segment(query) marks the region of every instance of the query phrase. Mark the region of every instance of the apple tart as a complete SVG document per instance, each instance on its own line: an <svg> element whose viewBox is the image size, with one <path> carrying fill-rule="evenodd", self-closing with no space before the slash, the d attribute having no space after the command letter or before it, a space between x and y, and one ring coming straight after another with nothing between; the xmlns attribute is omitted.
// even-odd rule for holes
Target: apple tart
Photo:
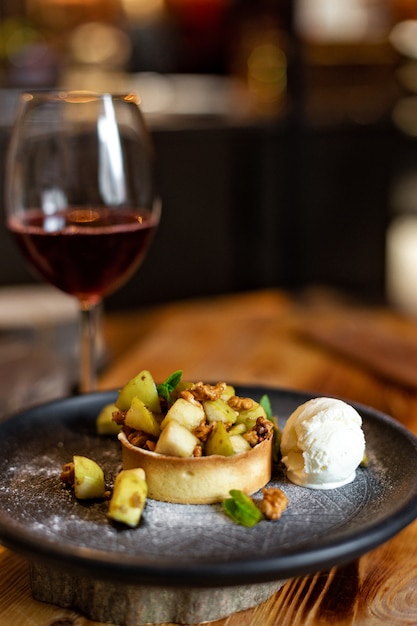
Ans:
<svg viewBox="0 0 417 626"><path fill-rule="evenodd" d="M149 498L166 502L190 504L207 504L223 501L233 488L250 495L260 489L270 480L272 468L274 425L261 402L248 398L237 397L234 387L221 381L215 385L181 381L182 372L176 372L160 385L156 385L149 371L143 370L120 391L111 419L121 428L118 435L122 448L123 469L142 468L145 472Z"/></svg>

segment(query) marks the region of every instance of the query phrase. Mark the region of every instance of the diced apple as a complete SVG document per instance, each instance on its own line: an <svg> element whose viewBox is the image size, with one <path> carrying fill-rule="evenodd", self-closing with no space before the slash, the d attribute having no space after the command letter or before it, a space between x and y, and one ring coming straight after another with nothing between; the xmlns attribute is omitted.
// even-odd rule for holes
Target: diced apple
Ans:
<svg viewBox="0 0 417 626"><path fill-rule="evenodd" d="M191 457L195 448L199 441L187 428L175 420L171 420L161 432L155 448L155 452L161 454L169 456L186 457Z"/></svg>
<svg viewBox="0 0 417 626"><path fill-rule="evenodd" d="M127 383L121 390L117 399L116 404L119 409L123 411L127 411L131 405L132 399L136 396L142 400L142 401L148 409L154 413L160 413L161 409L160 402L157 390L156 385L150 372L146 370L143 370Z"/></svg>
<svg viewBox="0 0 417 626"><path fill-rule="evenodd" d="M228 384L226 387L225 391L220 395L221 399L226 401L231 397L235 395L235 388L231 385Z"/></svg>
<svg viewBox="0 0 417 626"><path fill-rule="evenodd" d="M247 430L252 429L256 423L257 418L260 417L267 418L265 411L261 404L254 402L253 406L249 409L244 409L240 411L237 417L236 422L245 424Z"/></svg>
<svg viewBox="0 0 417 626"><path fill-rule="evenodd" d="M191 431L198 426L205 417L204 409L201 405L192 403L182 398L178 398L170 408L168 411L161 424L162 431L170 422L174 420L186 428Z"/></svg>
<svg viewBox="0 0 417 626"><path fill-rule="evenodd" d="M244 452L250 449L251 449L251 447L248 441L240 434L237 434L233 435L229 435L229 438L235 454L240 454L238 453Z"/></svg>
<svg viewBox="0 0 417 626"><path fill-rule="evenodd" d="M230 437L234 435L241 435L247 431L246 427L244 423L235 423L228 431L229 437Z"/></svg>
<svg viewBox="0 0 417 626"><path fill-rule="evenodd" d="M116 476L112 497L109 504L108 517L113 520L127 525L131 527L135 527L139 524L146 501L147 493L147 486L145 473L142 468L134 468L123 470Z"/></svg>
<svg viewBox="0 0 417 626"><path fill-rule="evenodd" d="M232 424L236 421L238 413L223 400L220 398L216 400L211 400L203 402L204 411L209 422L216 422L220 421L228 424Z"/></svg>
<svg viewBox="0 0 417 626"><path fill-rule="evenodd" d="M91 459L84 456L75 455L73 458L74 468L74 492L77 499L92 499L105 497L105 484L103 471L97 463Z"/></svg>
<svg viewBox="0 0 417 626"><path fill-rule="evenodd" d="M208 438L205 447L206 455L212 455L216 454L224 456L231 456L235 453L231 442L224 423L221 421L217 421Z"/></svg>
<svg viewBox="0 0 417 626"><path fill-rule="evenodd" d="M101 410L96 420L96 429L98 434L103 435L115 435L119 433L122 427L113 420L113 413L119 410L115 404L108 404Z"/></svg>
<svg viewBox="0 0 417 626"><path fill-rule="evenodd" d="M151 435L158 437L160 433L160 427L158 422L154 415L139 397L134 396L129 409L127 410L124 422L125 425L133 429L142 431Z"/></svg>

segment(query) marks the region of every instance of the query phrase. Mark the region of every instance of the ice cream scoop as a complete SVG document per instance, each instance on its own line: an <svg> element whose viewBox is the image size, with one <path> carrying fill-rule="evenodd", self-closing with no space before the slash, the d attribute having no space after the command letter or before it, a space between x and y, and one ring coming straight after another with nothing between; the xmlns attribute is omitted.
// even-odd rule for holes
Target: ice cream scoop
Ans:
<svg viewBox="0 0 417 626"><path fill-rule="evenodd" d="M362 429L362 419L358 412L350 405L338 399L319 397L310 400L301 405L290 415L282 432L281 446L282 460L287 469L288 478L295 484L315 489L332 489L346 484L354 480L357 468L365 455L365 438Z"/></svg>

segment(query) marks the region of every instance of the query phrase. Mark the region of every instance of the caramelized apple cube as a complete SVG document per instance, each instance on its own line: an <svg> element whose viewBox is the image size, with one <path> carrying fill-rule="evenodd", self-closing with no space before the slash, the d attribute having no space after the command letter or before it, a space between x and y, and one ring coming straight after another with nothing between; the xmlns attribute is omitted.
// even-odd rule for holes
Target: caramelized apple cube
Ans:
<svg viewBox="0 0 417 626"><path fill-rule="evenodd" d="M235 454L240 454L238 453L244 452L250 449L251 449L251 447L248 441L240 434L237 434L233 435L229 435L229 438Z"/></svg>
<svg viewBox="0 0 417 626"><path fill-rule="evenodd" d="M247 430L245 424L243 423L235 423L228 431L229 437L235 435L241 435L248 431Z"/></svg>
<svg viewBox="0 0 417 626"><path fill-rule="evenodd" d="M156 385L152 376L148 370L143 370L127 383L120 391L116 403L117 407L122 411L128 411L134 397L140 398L147 408L154 413L161 413L161 407Z"/></svg>
<svg viewBox="0 0 417 626"><path fill-rule="evenodd" d="M240 411L235 422L239 424L242 423L246 426L246 430L251 430L255 425L258 417L262 417L267 419L266 413L264 409L260 403L254 402L252 407L249 409L244 409Z"/></svg>
<svg viewBox="0 0 417 626"><path fill-rule="evenodd" d="M73 455L74 473L74 492L77 499L92 499L105 497L105 484L103 472L101 468L96 462L85 456Z"/></svg>
<svg viewBox="0 0 417 626"><path fill-rule="evenodd" d="M223 400L220 398L216 400L210 400L203 402L204 411L209 422L216 422L220 421L228 424L232 424L236 421L238 413Z"/></svg>
<svg viewBox="0 0 417 626"><path fill-rule="evenodd" d="M225 425L222 421L218 421L209 436L206 443L205 449L206 455L213 455L215 454L225 456L231 456L235 453L227 431Z"/></svg>
<svg viewBox="0 0 417 626"><path fill-rule="evenodd" d="M220 398L225 401L226 401L231 397L235 395L235 389L232 385L228 384L227 384L225 389L221 395Z"/></svg>
<svg viewBox="0 0 417 626"><path fill-rule="evenodd" d="M151 412L139 397L135 396L132 400L130 407L127 411L124 422L125 425L133 429L142 431L151 435L158 437L160 433L160 427L158 422L152 411Z"/></svg>
<svg viewBox="0 0 417 626"><path fill-rule="evenodd" d="M133 469L122 470L117 476L115 480L113 492L109 505L108 517L113 520L125 524L130 527L135 527L139 524L146 501L147 493L147 486L145 473L142 468L131 468Z"/></svg>
<svg viewBox="0 0 417 626"><path fill-rule="evenodd" d="M114 404L108 404L101 410L96 420L96 429L98 434L103 435L115 435L119 433L122 427L113 420L113 413L118 411L118 407Z"/></svg>
<svg viewBox="0 0 417 626"><path fill-rule="evenodd" d="M205 417L204 411L203 407L199 404L188 401L182 398L178 398L170 408L168 411L161 424L162 431L172 420L174 420L179 423L190 431L197 427Z"/></svg>
<svg viewBox="0 0 417 626"><path fill-rule="evenodd" d="M191 457L196 446L199 442L197 438L184 426L175 420L171 420L161 432L155 448L155 452L161 454L169 456L186 457Z"/></svg>

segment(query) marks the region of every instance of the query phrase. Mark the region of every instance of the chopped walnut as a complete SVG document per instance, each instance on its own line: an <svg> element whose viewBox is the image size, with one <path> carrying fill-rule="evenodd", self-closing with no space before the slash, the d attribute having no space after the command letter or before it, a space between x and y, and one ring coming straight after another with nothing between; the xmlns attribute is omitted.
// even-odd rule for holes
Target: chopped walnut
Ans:
<svg viewBox="0 0 417 626"><path fill-rule="evenodd" d="M254 427L250 430L243 434L243 437L249 442L252 447L265 440L269 438L273 430L273 425L271 421L261 416L257 418L257 419Z"/></svg>
<svg viewBox="0 0 417 626"><path fill-rule="evenodd" d="M148 435L141 431L137 431L135 430L127 434L127 438L130 443L135 446L140 447L142 448L145 444L148 437Z"/></svg>
<svg viewBox="0 0 417 626"><path fill-rule="evenodd" d="M193 395L196 400L201 401L215 400L219 398L225 391L227 386L225 382L219 382L215 385L205 384L201 381L194 384L187 390Z"/></svg>
<svg viewBox="0 0 417 626"><path fill-rule="evenodd" d="M201 406L201 404L195 397L191 390L184 390L180 392L179 396L188 402L189 402L196 405Z"/></svg>
<svg viewBox="0 0 417 626"><path fill-rule="evenodd" d="M112 414L112 420L118 424L121 425L123 425L125 420L126 415L126 411L122 411L118 410L120 411L114 411Z"/></svg>
<svg viewBox="0 0 417 626"><path fill-rule="evenodd" d="M199 443L197 443L193 451L192 456L195 457L202 457L203 453L201 444Z"/></svg>
<svg viewBox="0 0 417 626"><path fill-rule="evenodd" d="M74 464L73 462L69 462L65 464L64 464L62 468L62 472L60 476L60 480L66 484L70 486L73 486L75 478L74 473Z"/></svg>
<svg viewBox="0 0 417 626"><path fill-rule="evenodd" d="M269 437L273 430L273 425L271 421L263 417L258 417L254 428L258 436L258 441L261 442Z"/></svg>
<svg viewBox="0 0 417 626"><path fill-rule="evenodd" d="M252 408L254 404L254 402L251 398L247 398L236 396L232 396L227 400L228 405L235 409L239 411L242 410L248 410Z"/></svg>
<svg viewBox="0 0 417 626"><path fill-rule="evenodd" d="M256 446L258 443L258 436L255 430L251 429L243 434L244 439L246 439L251 446L252 447Z"/></svg>
<svg viewBox="0 0 417 626"><path fill-rule="evenodd" d="M199 425L195 427L192 431L192 435L193 434L202 442L206 442L209 435L212 431L214 427L214 422L210 423L208 423L203 420L202 420Z"/></svg>
<svg viewBox="0 0 417 626"><path fill-rule="evenodd" d="M147 449L151 451L155 450L156 442L149 438L149 434L139 430L135 430L127 434L127 438L130 443L135 446L143 449Z"/></svg>
<svg viewBox="0 0 417 626"><path fill-rule="evenodd" d="M278 488L269 487L271 488L263 488L262 491L263 498L259 505L260 510L267 519L274 520L278 520L288 505L288 499L284 492Z"/></svg>

